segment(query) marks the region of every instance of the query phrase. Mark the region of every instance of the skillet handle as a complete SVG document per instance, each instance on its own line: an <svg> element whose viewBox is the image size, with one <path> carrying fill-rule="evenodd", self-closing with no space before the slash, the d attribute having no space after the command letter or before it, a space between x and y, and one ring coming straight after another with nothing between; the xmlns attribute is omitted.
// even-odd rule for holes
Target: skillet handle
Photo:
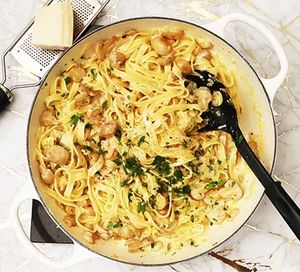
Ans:
<svg viewBox="0 0 300 272"><path fill-rule="evenodd" d="M233 13L220 19L216 21L206 25L204 27L220 36L220 37L224 38L225 31L225 27L231 22L236 21L240 21L252 26L264 36L268 40L277 56L279 60L280 66L280 70L276 76L272 78L268 79L259 77L265 87L272 104L276 91L280 87L286 76L288 71L288 61L286 55L282 46L277 39L274 34L261 23L257 20L251 17L241 13Z"/></svg>
<svg viewBox="0 0 300 272"><path fill-rule="evenodd" d="M73 266L94 256L95 256L92 252L79 245L78 243L74 242L74 250L70 258L62 261L57 261L47 256L36 247L34 245L27 236L22 226L18 213L20 205L26 200L31 199L35 199L40 200L31 181L27 181L21 190L14 199L10 210L9 221L9 226L14 229L15 232L19 239L21 240L28 251L39 260L48 266L55 269L65 269Z"/></svg>
<svg viewBox="0 0 300 272"><path fill-rule="evenodd" d="M252 150L243 136L239 128L235 130L238 132L233 137L238 150L253 172L264 187L266 194L272 203L288 225L300 242L300 209L297 205L284 189L279 182L274 181L263 165L256 156Z"/></svg>
<svg viewBox="0 0 300 272"><path fill-rule="evenodd" d="M11 93L7 88L2 85L0 85L0 112L1 112L12 102L13 98L12 94Z"/></svg>

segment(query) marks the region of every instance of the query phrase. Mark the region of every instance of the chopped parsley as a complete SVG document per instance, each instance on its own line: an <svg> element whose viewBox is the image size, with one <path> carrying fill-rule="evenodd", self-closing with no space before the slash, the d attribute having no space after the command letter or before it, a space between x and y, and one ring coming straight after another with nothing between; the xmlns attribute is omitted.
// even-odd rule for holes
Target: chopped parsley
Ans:
<svg viewBox="0 0 300 272"><path fill-rule="evenodd" d="M102 104L102 108L105 109L107 108L108 102L109 101L104 101Z"/></svg>
<svg viewBox="0 0 300 272"><path fill-rule="evenodd" d="M64 79L67 86L70 82L71 83L72 80L70 76L69 76Z"/></svg>
<svg viewBox="0 0 300 272"><path fill-rule="evenodd" d="M225 184L226 181L222 179L220 180L216 180L211 182L207 184L206 184L204 188L207 189L213 189L221 185Z"/></svg>
<svg viewBox="0 0 300 272"><path fill-rule="evenodd" d="M194 215L191 215L190 218L191 222L194 223Z"/></svg>
<svg viewBox="0 0 300 272"><path fill-rule="evenodd" d="M187 141L184 139L182 143L182 146L186 148L187 148Z"/></svg>
<svg viewBox="0 0 300 272"><path fill-rule="evenodd" d="M95 77L96 79L97 74L97 70L94 68L91 69L91 73L94 79Z"/></svg>
<svg viewBox="0 0 300 272"><path fill-rule="evenodd" d="M167 175L170 174L171 169L168 162L167 162L166 158L160 156L156 156L153 162L152 161L152 165L154 165L156 169L159 173L163 175Z"/></svg>
<svg viewBox="0 0 300 272"><path fill-rule="evenodd" d="M86 151L90 151L91 153L92 149L90 146L84 145L81 147Z"/></svg>
<svg viewBox="0 0 300 272"><path fill-rule="evenodd" d="M78 122L81 121L82 121L82 116L81 118L80 114L76 114L71 117L71 121L74 126L77 125Z"/></svg>
<svg viewBox="0 0 300 272"><path fill-rule="evenodd" d="M92 129L93 128L92 124L88 123L85 125L86 130L87 129Z"/></svg>
<svg viewBox="0 0 300 272"><path fill-rule="evenodd" d="M176 169L174 172L174 175L178 181L182 181L183 179L183 174L181 170L180 169Z"/></svg>
<svg viewBox="0 0 300 272"><path fill-rule="evenodd" d="M146 210L146 204L144 203L140 203L142 202L138 203L137 209L138 213L144 213Z"/></svg>
<svg viewBox="0 0 300 272"><path fill-rule="evenodd" d="M122 164L122 160L119 158L117 158L112 161L118 166L120 166Z"/></svg>
<svg viewBox="0 0 300 272"><path fill-rule="evenodd" d="M180 214L178 210L177 210L173 213L178 216Z"/></svg>
<svg viewBox="0 0 300 272"><path fill-rule="evenodd" d="M156 243L151 243L151 248L154 248L155 244Z"/></svg>
<svg viewBox="0 0 300 272"><path fill-rule="evenodd" d="M110 66L107 68L107 72L111 72L115 69L111 66Z"/></svg>
<svg viewBox="0 0 300 272"><path fill-rule="evenodd" d="M120 228L118 227L122 226L121 222L115 223L115 224L111 221L109 221L108 227L111 228Z"/></svg>
<svg viewBox="0 0 300 272"><path fill-rule="evenodd" d="M99 155L103 155L108 152L104 150L103 150L100 141L97 145L99 149L98 151Z"/></svg>
<svg viewBox="0 0 300 272"><path fill-rule="evenodd" d="M152 208L155 208L156 203L156 199L154 195L151 195L150 199L149 197L149 203Z"/></svg>
<svg viewBox="0 0 300 272"><path fill-rule="evenodd" d="M207 165L207 166L209 170L209 172L212 172L214 170L212 166L213 165L208 164L210 165Z"/></svg>
<svg viewBox="0 0 300 272"><path fill-rule="evenodd" d="M118 138L121 138L121 130L117 130L114 135Z"/></svg>
<svg viewBox="0 0 300 272"><path fill-rule="evenodd" d="M139 147L144 141L145 143L145 136L142 136L139 140L137 144Z"/></svg>
<svg viewBox="0 0 300 272"><path fill-rule="evenodd" d="M236 184L235 180L234 182L233 180L230 185L232 187Z"/></svg>
<svg viewBox="0 0 300 272"><path fill-rule="evenodd" d="M223 162L221 160L217 160L217 161L219 165Z"/></svg>
<svg viewBox="0 0 300 272"><path fill-rule="evenodd" d="M125 167L129 170L131 171L132 176L134 176L139 175L143 173L143 170L141 166L134 157L130 157L125 160Z"/></svg>
<svg viewBox="0 0 300 272"><path fill-rule="evenodd" d="M239 135L235 140L235 143L238 145L242 142L244 138L243 135Z"/></svg>
<svg viewBox="0 0 300 272"><path fill-rule="evenodd" d="M179 187L176 188L173 188L173 190L176 194L180 196L185 195L190 193L191 191L190 185L186 185L181 188L177 188Z"/></svg>

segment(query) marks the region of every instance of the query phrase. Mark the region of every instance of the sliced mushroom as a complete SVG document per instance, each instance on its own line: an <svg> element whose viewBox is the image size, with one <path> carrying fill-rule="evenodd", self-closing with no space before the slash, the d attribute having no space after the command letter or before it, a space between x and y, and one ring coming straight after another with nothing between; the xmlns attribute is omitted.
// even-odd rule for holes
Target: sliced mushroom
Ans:
<svg viewBox="0 0 300 272"><path fill-rule="evenodd" d="M44 166L40 165L39 168L40 174L42 179L45 184L50 185L54 182L54 175L51 170L47 168Z"/></svg>
<svg viewBox="0 0 300 272"><path fill-rule="evenodd" d="M126 61L126 56L122 53L116 50L114 50L110 53L109 58L110 64L115 67L120 68Z"/></svg>
<svg viewBox="0 0 300 272"><path fill-rule="evenodd" d="M71 215L66 215L68 216L65 216L63 220L65 224L69 227L77 226L76 225L75 217Z"/></svg>
<svg viewBox="0 0 300 272"><path fill-rule="evenodd" d="M180 60L176 60L176 63L178 67L182 72L182 73L187 74L191 73L192 72L192 68L189 62L183 59L178 59Z"/></svg>
<svg viewBox="0 0 300 272"><path fill-rule="evenodd" d="M53 162L59 165L66 165L69 161L69 154L67 150L63 147L58 145L54 145L45 151L45 155L48 161Z"/></svg>
<svg viewBox="0 0 300 272"><path fill-rule="evenodd" d="M74 82L81 82L81 81L86 74L85 70L81 68L77 67L72 67L70 71L68 72Z"/></svg>
<svg viewBox="0 0 300 272"><path fill-rule="evenodd" d="M184 31L182 30L179 30L175 31L171 31L162 33L162 36L167 39L178 40L182 38L184 34Z"/></svg>
<svg viewBox="0 0 300 272"><path fill-rule="evenodd" d="M200 87L194 91L194 95L196 98L199 105L201 105L202 110L205 111L208 109L208 106L212 99L212 96L208 88L206 87Z"/></svg>
<svg viewBox="0 0 300 272"><path fill-rule="evenodd" d="M154 51L155 51L160 55L164 56L167 55L172 52L172 47L165 38L161 37L156 37L151 40L151 45Z"/></svg>
<svg viewBox="0 0 300 272"><path fill-rule="evenodd" d="M119 126L115 121L105 121L101 127L100 132L101 137L108 138L113 137L117 130L118 130Z"/></svg>
<svg viewBox="0 0 300 272"><path fill-rule="evenodd" d="M53 112L49 110L47 110L43 112L40 118L40 123L45 126L52 126L58 124L58 122Z"/></svg>

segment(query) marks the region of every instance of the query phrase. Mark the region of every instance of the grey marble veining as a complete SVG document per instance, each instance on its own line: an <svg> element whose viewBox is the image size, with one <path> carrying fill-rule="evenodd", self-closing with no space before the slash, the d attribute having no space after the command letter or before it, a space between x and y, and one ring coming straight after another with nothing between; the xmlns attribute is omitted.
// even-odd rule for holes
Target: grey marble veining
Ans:
<svg viewBox="0 0 300 272"><path fill-rule="evenodd" d="M105 24L126 18L153 15L179 18L201 24L213 21L229 13L238 11L253 16L264 24L273 32L283 45L289 61L289 73L276 95L273 104L276 115L276 119L278 134L278 145L277 160L274 171L274 177L281 181L283 185L296 202L300 205L300 93L300 0L275 1L267 0L145 0L112 0L107 9L105 16L98 20L98 24ZM15 102L1 115L0 122L0 255L0 271L6 272L15 271L53 271L27 252L12 230L7 227L8 212L13 198L17 192L29 178L26 160L26 132L27 120L36 89L15 90ZM284 271L293 272L300 271L300 244L272 206L268 199L264 197L260 205L252 217L240 231L214 251L229 260L233 260L252 271ZM65 270L69 272L90 271L199 271L204 272L213 271L236 271L233 267L210 255L207 254L192 260L169 266L148 268L122 264L112 261L94 258ZM236 24L228 29L228 38L250 62L259 74L265 77L273 77L279 69L276 57L264 39L254 33L249 27L245 27L240 24ZM34 14L35 8L43 2L39 0L0 0L0 7L0 54L4 50ZM52 256L60 259L71 254L72 246L40 245L41 250ZM26 202L22 208L21 215L25 226L28 230L30 214L30 203ZM17 67L11 67L19 72L13 74L12 80L17 80L24 75L24 71Z"/></svg>

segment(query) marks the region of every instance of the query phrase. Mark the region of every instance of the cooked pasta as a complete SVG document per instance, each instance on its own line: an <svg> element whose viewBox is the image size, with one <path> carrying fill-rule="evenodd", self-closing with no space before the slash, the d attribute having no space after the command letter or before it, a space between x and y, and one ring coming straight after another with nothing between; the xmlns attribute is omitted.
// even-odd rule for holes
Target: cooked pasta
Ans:
<svg viewBox="0 0 300 272"><path fill-rule="evenodd" d="M140 250L159 251L167 254L186 246L198 245L208 229L213 225L232 219L238 212L237 203L243 197L244 186L242 173L248 170L229 135L220 131L197 133L202 124L201 113L207 110L209 103L219 104L220 97L213 97L206 87L196 88L191 83L187 86L184 74L193 73L194 69L206 70L215 75L226 86L232 98L236 98L236 90L234 72L225 67L210 41L189 35L180 30L169 30L159 29L152 32L139 32L131 30L121 35L98 42L90 53L84 51L79 60L74 61L48 86L49 94L45 100L46 109L41 116L38 147L36 151L43 188L65 212L64 222L69 227L79 227L82 231L82 236L88 243L97 243L102 240L120 240L132 253Z"/></svg>

